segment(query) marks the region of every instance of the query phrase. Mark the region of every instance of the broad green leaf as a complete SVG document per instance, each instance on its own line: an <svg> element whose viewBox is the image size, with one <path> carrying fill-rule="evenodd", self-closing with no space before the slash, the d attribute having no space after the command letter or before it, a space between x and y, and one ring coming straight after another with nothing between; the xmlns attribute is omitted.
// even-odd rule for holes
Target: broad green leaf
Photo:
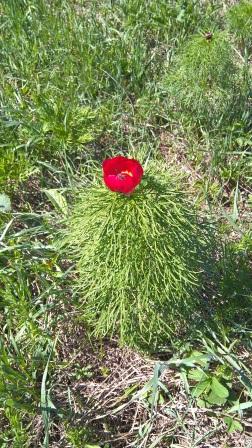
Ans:
<svg viewBox="0 0 252 448"><path fill-rule="evenodd" d="M226 398L229 396L229 392L227 388L220 383L216 377L213 377L212 380L211 388L214 394L219 396L221 398Z"/></svg>
<svg viewBox="0 0 252 448"><path fill-rule="evenodd" d="M207 354L203 354L201 355L192 355L189 357L181 359L172 358L169 362L166 363L167 366L173 365L177 368L181 367L182 366L191 367L193 368L197 366L194 364L198 364L202 366L202 367L207 366L211 358L211 356Z"/></svg>
<svg viewBox="0 0 252 448"><path fill-rule="evenodd" d="M231 368L228 366L223 365L219 365L216 369L216 371L217 377L221 377L223 379L227 380L231 380L233 376L233 372Z"/></svg>
<svg viewBox="0 0 252 448"><path fill-rule="evenodd" d="M228 410L228 413L231 413L241 411L249 408L252 407L252 401L248 401L250 402L239 403L236 405L235 405Z"/></svg>
<svg viewBox="0 0 252 448"><path fill-rule="evenodd" d="M197 401L197 406L200 408L209 408L210 406L208 402L204 399L198 398Z"/></svg>
<svg viewBox="0 0 252 448"><path fill-rule="evenodd" d="M210 358L209 354L200 352L200 351L195 350L193 351L192 351L189 358L185 358L185 359L190 360L194 360L194 362L202 367L207 367L207 366L209 362Z"/></svg>
<svg viewBox="0 0 252 448"><path fill-rule="evenodd" d="M217 405L221 405L225 404L226 400L226 398L224 397L220 397L219 395L215 394L213 389L207 397L207 401L211 404Z"/></svg>
<svg viewBox="0 0 252 448"><path fill-rule="evenodd" d="M207 379L203 381L198 383L195 388L194 388L192 392L192 396L197 398L198 397L204 393L208 392L210 390L211 384L211 379Z"/></svg>
<svg viewBox="0 0 252 448"><path fill-rule="evenodd" d="M197 369L191 369L188 374L188 378L192 380L197 381L197 382L206 380L208 377L208 376L203 370Z"/></svg>
<svg viewBox="0 0 252 448"><path fill-rule="evenodd" d="M49 189L47 190L43 190L46 195L51 202L55 207L57 209L63 214L66 215L68 211L68 208L66 200L62 194L56 189Z"/></svg>
<svg viewBox="0 0 252 448"><path fill-rule="evenodd" d="M242 432L243 430L243 428L240 422L236 420L231 417L227 416L228 417L224 417L224 419L223 419L227 426L227 431L230 433L235 431L239 431Z"/></svg>

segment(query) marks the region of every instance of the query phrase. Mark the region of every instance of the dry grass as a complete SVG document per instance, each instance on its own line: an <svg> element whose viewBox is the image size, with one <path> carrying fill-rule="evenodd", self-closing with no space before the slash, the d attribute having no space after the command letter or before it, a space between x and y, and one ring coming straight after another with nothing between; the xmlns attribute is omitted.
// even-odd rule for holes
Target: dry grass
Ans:
<svg viewBox="0 0 252 448"><path fill-rule="evenodd" d="M79 325L75 327L66 323L62 329L58 365L60 366L54 379L55 386L52 391L54 403L69 414L69 423L75 427L91 427L96 443L103 447L106 442L115 448L139 447L208 448L249 448L252 444L252 418L248 416L243 433L228 434L222 419L225 413L219 408L209 410L197 407L188 393L179 371L171 370L166 370L161 377L161 381L168 392L160 393L158 405L151 410L151 389L143 390L144 386L152 379L157 359L150 359L130 349L119 347L116 341L109 341L97 342L93 345L87 338L84 331ZM65 429L59 419L58 423L54 423L51 448L67 448L73 446L67 443ZM42 431L42 421L37 421L37 431ZM77 379L73 373L76 369L82 372Z"/></svg>

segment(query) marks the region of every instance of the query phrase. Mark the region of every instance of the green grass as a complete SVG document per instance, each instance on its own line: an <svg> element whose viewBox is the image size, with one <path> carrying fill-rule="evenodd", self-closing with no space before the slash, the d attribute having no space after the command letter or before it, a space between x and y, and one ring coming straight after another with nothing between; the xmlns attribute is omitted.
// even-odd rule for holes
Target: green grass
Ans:
<svg viewBox="0 0 252 448"><path fill-rule="evenodd" d="M6 213L0 212L0 328L0 447L59 447L70 448L82 446L125 447L134 442L136 447L177 446L184 440L190 446L203 447L206 442L216 447L225 433L227 445L235 446L240 436L247 447L246 423L251 407L251 311L252 289L251 271L252 249L251 222L252 203L251 108L251 25L252 15L250 2L181 0L115 0L90 1L8 0L0 5L1 36L0 57L0 192L9 196L13 208ZM174 335L152 355L158 363L152 380L153 362L133 352L127 365L123 364L125 353L118 345L116 330L112 339L93 339L87 331L85 309L74 286L76 273L69 252L61 253L55 245L55 236L61 231L67 212L71 217L76 191L84 189L86 195L103 158L120 153L163 166L159 174L172 164L172 181L177 189L180 182L197 214L206 216L216 227L221 241L215 251L215 268L204 276L205 285L199 297L206 307L193 319L190 315L184 324L191 329L179 338ZM169 364L169 381L160 376L159 364L166 363L171 356L177 361ZM197 426L192 425L191 407L197 411ZM172 422L162 428L161 413ZM152 309L152 328L159 327ZM108 388L99 393L103 379ZM208 418L209 432L201 423ZM204 361L194 357L199 351ZM91 239L91 226L85 223ZM105 281L100 269L99 282ZM121 377L115 367L122 370Z"/></svg>

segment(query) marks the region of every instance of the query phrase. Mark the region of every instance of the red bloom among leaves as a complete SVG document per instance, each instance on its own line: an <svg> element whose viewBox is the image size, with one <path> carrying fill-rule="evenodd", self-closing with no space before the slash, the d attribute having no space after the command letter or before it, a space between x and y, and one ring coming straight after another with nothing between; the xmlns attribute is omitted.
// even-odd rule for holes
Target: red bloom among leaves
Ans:
<svg viewBox="0 0 252 448"><path fill-rule="evenodd" d="M103 177L105 185L112 191L121 193L126 194L130 194L134 191L136 187L141 181L143 174L143 169L141 165L138 161L134 159L130 159L122 156L118 156L113 158L104 160L102 165L103 169Z"/></svg>

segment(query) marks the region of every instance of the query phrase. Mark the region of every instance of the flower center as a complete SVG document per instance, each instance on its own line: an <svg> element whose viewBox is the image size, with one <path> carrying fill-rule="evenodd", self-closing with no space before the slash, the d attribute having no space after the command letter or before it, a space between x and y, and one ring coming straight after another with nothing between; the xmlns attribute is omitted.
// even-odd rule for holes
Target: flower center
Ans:
<svg viewBox="0 0 252 448"><path fill-rule="evenodd" d="M125 179L126 175L131 176L129 177L133 177L133 176L132 172L131 172L127 170L123 171L122 171L116 176L121 180Z"/></svg>

